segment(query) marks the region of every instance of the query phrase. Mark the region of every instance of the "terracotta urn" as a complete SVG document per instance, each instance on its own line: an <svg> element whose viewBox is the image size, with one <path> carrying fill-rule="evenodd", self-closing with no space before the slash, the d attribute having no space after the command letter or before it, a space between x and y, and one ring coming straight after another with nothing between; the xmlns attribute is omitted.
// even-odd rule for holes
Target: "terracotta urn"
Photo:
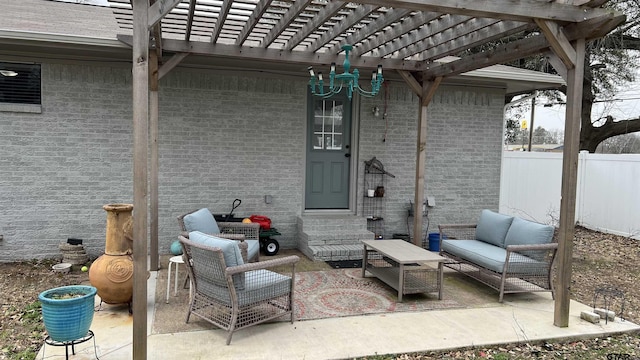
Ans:
<svg viewBox="0 0 640 360"><path fill-rule="evenodd" d="M132 235L132 216L133 204L107 204L102 207L107 213L105 254L96 259L90 267L89 278L91 285L97 288L97 294L104 302L110 304L131 303L133 295L133 280Z"/></svg>

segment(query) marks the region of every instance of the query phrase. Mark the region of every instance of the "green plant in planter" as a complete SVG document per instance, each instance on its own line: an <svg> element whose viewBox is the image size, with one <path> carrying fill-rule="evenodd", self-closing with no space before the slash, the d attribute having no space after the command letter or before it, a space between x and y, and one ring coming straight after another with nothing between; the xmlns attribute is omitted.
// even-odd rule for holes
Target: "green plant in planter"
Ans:
<svg viewBox="0 0 640 360"><path fill-rule="evenodd" d="M66 342L79 339L87 335L93 319L95 296L97 292L96 288L92 286L78 285L72 285L47 290L39 294L38 298L42 305L42 314L45 327L50 338L55 341L62 342Z"/></svg>

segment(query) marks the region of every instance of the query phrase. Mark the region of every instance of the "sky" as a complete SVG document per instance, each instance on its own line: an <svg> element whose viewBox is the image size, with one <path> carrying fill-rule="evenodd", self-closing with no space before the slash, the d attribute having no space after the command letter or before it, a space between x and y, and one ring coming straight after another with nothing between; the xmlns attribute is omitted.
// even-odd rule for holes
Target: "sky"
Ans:
<svg viewBox="0 0 640 360"><path fill-rule="evenodd" d="M613 101L601 102L594 104L592 111L592 118L594 119L602 117L608 114L612 115L616 119L623 119L640 117L640 76L637 76L639 80L620 90L615 96ZM566 106L562 105L554 105L551 107L545 107L542 105L536 105L534 116L533 128L540 126L548 130L564 130L564 126ZM526 119L530 123L531 114L530 107L520 113L523 119Z"/></svg>

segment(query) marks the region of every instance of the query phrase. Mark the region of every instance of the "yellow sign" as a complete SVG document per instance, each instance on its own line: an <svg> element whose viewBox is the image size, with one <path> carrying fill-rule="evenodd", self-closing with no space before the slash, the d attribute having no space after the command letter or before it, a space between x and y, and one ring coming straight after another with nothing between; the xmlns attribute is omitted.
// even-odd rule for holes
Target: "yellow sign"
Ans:
<svg viewBox="0 0 640 360"><path fill-rule="evenodd" d="M521 123L521 129L527 129L528 125L527 120L522 120Z"/></svg>

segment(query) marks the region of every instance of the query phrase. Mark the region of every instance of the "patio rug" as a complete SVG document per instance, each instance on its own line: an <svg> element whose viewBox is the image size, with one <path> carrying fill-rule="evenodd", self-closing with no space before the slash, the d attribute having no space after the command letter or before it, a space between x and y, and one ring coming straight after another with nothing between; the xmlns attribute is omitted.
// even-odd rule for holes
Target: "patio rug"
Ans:
<svg viewBox="0 0 640 360"><path fill-rule="evenodd" d="M397 303L397 292L374 277L361 278L361 269L352 268L323 271L315 271L296 274L296 308L297 318L301 320L392 312L421 311L462 307L458 302L452 299L437 300L437 294L415 294L403 296L403 302Z"/></svg>
<svg viewBox="0 0 640 360"><path fill-rule="evenodd" d="M470 305L462 298L458 296L455 289L445 284L444 300L437 300L437 294L419 294L405 295L402 303L397 303L397 292L374 277L361 278L361 268L317 271L297 272L295 293L296 319L301 321L315 319L393 312L423 311L466 307ZM167 279L166 269L159 271L156 287L156 303L152 329L152 333L167 333L213 329L218 328L193 315L188 324L184 322L188 306L189 290L182 288L185 272L180 272L177 296L174 296L173 277L170 292L169 303L165 304ZM281 321L288 321L285 317Z"/></svg>

